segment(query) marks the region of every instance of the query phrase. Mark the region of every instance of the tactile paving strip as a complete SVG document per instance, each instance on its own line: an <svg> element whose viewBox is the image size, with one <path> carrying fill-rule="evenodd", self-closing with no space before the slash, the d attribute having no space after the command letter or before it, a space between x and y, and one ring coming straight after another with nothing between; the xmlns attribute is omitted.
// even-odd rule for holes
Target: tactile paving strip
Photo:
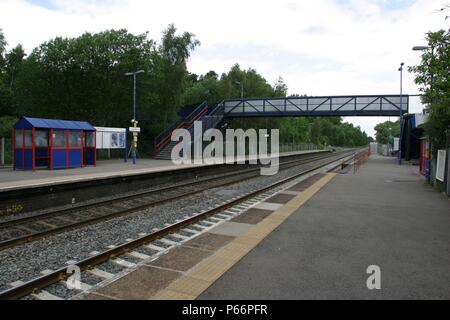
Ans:
<svg viewBox="0 0 450 320"><path fill-rule="evenodd" d="M336 176L336 173L331 173L322 175L300 193L282 207L275 211L244 233L237 237L226 245L196 265L180 277L174 280L169 286L150 297L150 299L195 299L229 269L251 250L286 219L309 199L332 179Z"/></svg>

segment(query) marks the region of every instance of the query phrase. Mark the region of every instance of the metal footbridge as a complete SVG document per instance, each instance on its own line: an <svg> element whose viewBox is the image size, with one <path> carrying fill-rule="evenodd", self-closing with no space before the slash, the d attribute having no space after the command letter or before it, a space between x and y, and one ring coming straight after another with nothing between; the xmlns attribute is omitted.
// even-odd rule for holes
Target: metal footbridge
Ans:
<svg viewBox="0 0 450 320"><path fill-rule="evenodd" d="M224 100L215 106L210 108L205 101L187 115L182 117L159 135L155 138L153 155L157 158L170 159L170 153L175 142L171 142L170 138L174 129L185 128L192 132L194 121L202 121L203 130L219 127L220 123L230 118L273 117L329 116L399 116L408 112L409 108L409 95L353 95L351 96L310 96L288 97Z"/></svg>

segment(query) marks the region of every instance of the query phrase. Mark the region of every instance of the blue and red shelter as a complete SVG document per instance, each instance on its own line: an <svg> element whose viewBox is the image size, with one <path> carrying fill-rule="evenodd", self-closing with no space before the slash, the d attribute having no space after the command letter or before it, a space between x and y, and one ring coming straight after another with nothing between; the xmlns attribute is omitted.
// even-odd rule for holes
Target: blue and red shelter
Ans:
<svg viewBox="0 0 450 320"><path fill-rule="evenodd" d="M87 165L96 165L96 130L92 125L85 121L75 121L22 117L13 127L13 131L14 169L29 169L33 170L37 167L45 166L51 169L56 169L80 167Z"/></svg>

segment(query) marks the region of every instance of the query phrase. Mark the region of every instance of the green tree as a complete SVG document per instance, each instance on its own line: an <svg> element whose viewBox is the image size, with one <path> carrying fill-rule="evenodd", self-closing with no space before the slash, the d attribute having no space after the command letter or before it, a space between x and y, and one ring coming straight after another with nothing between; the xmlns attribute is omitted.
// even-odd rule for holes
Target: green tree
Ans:
<svg viewBox="0 0 450 320"><path fill-rule="evenodd" d="M279 77L273 88L275 97L286 97L288 94L288 88L284 81L282 77Z"/></svg>
<svg viewBox="0 0 450 320"><path fill-rule="evenodd" d="M228 73L222 75L220 81L220 90L219 88L220 96L224 99L232 99L234 98L239 99L241 96L241 83L243 86L244 98L252 98L273 96L274 91L270 84L254 69L250 68L247 70L241 70L239 64L234 64Z"/></svg>
<svg viewBox="0 0 450 320"><path fill-rule="evenodd" d="M0 137L10 137L11 133L12 127L17 121L18 119L15 117L7 115L2 115L4 116L0 116Z"/></svg>
<svg viewBox="0 0 450 320"><path fill-rule="evenodd" d="M14 91L14 82L16 78L24 58L26 55L22 45L19 44L9 52L5 56L6 63L5 68L6 74L7 84L10 88L11 91Z"/></svg>
<svg viewBox="0 0 450 320"><path fill-rule="evenodd" d="M161 96L161 102L164 107L164 124L168 125L169 120L175 117L175 113L182 103L182 95L185 89L186 81L188 74L186 62L193 50L200 44L199 40L195 39L195 35L186 31L180 36L176 35L177 30L172 23L163 33L162 42L159 48L159 56L157 62L159 65L159 76L162 81L159 88Z"/></svg>
<svg viewBox="0 0 450 320"><path fill-rule="evenodd" d="M292 117L290 118L285 118L279 119L280 139L283 142L288 142L286 143L294 142L298 143L299 142L307 142L309 139L309 127L308 120L304 117Z"/></svg>
<svg viewBox="0 0 450 320"><path fill-rule="evenodd" d="M375 134L376 140L378 143L385 144L393 143L393 138L395 137L399 137L400 135L400 130L399 121L393 122L389 121L385 121L387 122L380 123L375 126Z"/></svg>
<svg viewBox="0 0 450 320"><path fill-rule="evenodd" d="M190 74L189 78L189 82L185 91L183 95L183 104L186 105L198 104L199 103L206 100L212 105L216 104L222 100L224 100L220 94L220 84L218 79L218 75L213 71L209 71L206 75L198 77L194 80Z"/></svg>
<svg viewBox="0 0 450 320"><path fill-rule="evenodd" d="M98 33L87 33L75 38L57 37L41 44L26 57L22 47L18 46L5 54L6 41L0 31L1 64L0 69L0 116L10 116L2 122L2 126L9 128L14 118L23 115L42 117L87 120L98 126L128 126L132 116L133 97L132 93L133 77L126 77L125 73L141 69L146 72L138 76L137 87L137 119L141 128L141 141L149 142L176 119L176 113L182 105L197 104L204 100L213 105L225 99L240 98L242 83L245 98L283 97L288 95L288 88L281 77L272 85L254 69L242 70L237 63L220 76L213 69L204 75L190 74L187 69L186 63L192 52L200 44L193 34L186 32L178 34L174 25L170 25L163 31L160 43L149 39L147 33L135 35L125 30L109 30ZM289 142L316 141L321 144L348 145L366 144L367 137L360 129L344 123L338 118L270 118L234 119L231 126L246 128L280 128L282 141Z"/></svg>
<svg viewBox="0 0 450 320"><path fill-rule="evenodd" d="M0 30L0 137L9 137L11 132L11 127L17 120L14 116L14 111L11 107L12 96L10 87L8 84L8 65L7 61L10 54L6 53L6 47L7 43L4 35L1 28Z"/></svg>
<svg viewBox="0 0 450 320"><path fill-rule="evenodd" d="M450 130L450 34L450 30L439 30L441 31L427 33L428 48L422 55L422 60L420 65L410 67L407 69L415 74L415 82L420 85L420 89L424 94L421 99L428 107L429 116L425 126L425 130L429 137L435 153L437 149L444 147L446 139L446 130Z"/></svg>
<svg viewBox="0 0 450 320"><path fill-rule="evenodd" d="M75 38L56 37L35 48L29 56L19 64L20 48L12 51L9 56L11 63L7 73L15 92L13 104L18 106L17 114L41 117L72 119L84 119L100 126L128 126L133 116L133 79L124 75L128 72L141 69L146 72L138 75L137 86L137 118L140 122L143 140L150 141L174 119L176 111L181 105L181 97L188 79L186 64L191 52L199 43L190 33L176 34L176 28L171 24L163 33L163 37L159 44L147 37L147 33L134 35L125 30L109 30L98 33L87 33Z"/></svg>
<svg viewBox="0 0 450 320"><path fill-rule="evenodd" d="M8 98L4 104L3 110L2 110L4 114L12 115L16 115L18 106L15 103L17 99L15 99L17 93L16 86L16 82L17 76L20 71L25 55L23 47L19 44L5 55L4 80L4 90L7 90L7 94Z"/></svg>
<svg viewBox="0 0 450 320"><path fill-rule="evenodd" d="M281 118L267 117L255 118L233 119L230 124L231 128L280 129L280 142L287 143L298 142L313 142L319 145L347 146L351 147L364 145L368 144L368 136L359 128L347 123L342 123L342 117L313 118L309 117L285 117ZM241 94L241 83L244 87L244 98L279 97L288 96L288 88L281 77L271 86L255 69L242 70L239 65L235 63L227 73L223 73L219 79L217 73L211 71L204 75L188 75L188 86L183 96L184 105L195 105L206 99L212 105L226 99L239 99ZM289 97L297 97L306 95L289 95Z"/></svg>
<svg viewBox="0 0 450 320"><path fill-rule="evenodd" d="M6 49L7 43L7 42L2 29L0 27L0 69L4 64L4 53Z"/></svg>
<svg viewBox="0 0 450 320"><path fill-rule="evenodd" d="M110 125L116 122L123 123L125 119L132 119L130 108L123 109L131 99L131 92L130 79L125 77L124 73L138 68L149 69L154 43L146 38L146 34L134 36L125 30L111 30L96 34L86 33L76 38L56 38L38 46L22 64L16 82L17 91L21 90L17 100L21 109L19 113L44 117L61 118L88 119L97 125Z"/></svg>

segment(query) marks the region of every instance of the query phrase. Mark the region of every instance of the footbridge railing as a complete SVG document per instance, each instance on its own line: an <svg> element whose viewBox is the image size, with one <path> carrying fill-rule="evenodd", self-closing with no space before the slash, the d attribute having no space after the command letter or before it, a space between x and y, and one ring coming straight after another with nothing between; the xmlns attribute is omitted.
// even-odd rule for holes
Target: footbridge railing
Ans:
<svg viewBox="0 0 450 320"><path fill-rule="evenodd" d="M409 104L409 95L362 95L360 96L315 96L293 97L270 98L254 99L236 99L223 101L225 117L258 117L281 116L396 116L400 115L400 109L403 114L408 112Z"/></svg>

